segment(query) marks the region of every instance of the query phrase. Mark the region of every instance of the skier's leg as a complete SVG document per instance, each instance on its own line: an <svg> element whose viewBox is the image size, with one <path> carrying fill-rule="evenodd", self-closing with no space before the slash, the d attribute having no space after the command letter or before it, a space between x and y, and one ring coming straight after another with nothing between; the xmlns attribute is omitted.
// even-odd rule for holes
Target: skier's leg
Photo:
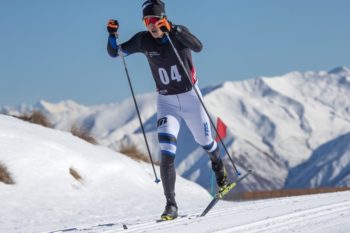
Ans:
<svg viewBox="0 0 350 233"><path fill-rule="evenodd" d="M226 186L228 182L227 179L227 173L225 167L221 158L220 157L220 152L219 147L215 141L212 141L214 142L207 146L203 146L204 149L207 150L209 156L211 160L212 170L214 171L216 179L217 185L221 188ZM207 149L211 147L211 149Z"/></svg>
<svg viewBox="0 0 350 233"><path fill-rule="evenodd" d="M163 220L168 220L176 218L178 214L177 211L178 208L176 203L175 196L175 187L176 175L174 161L175 157L164 154L162 154L160 169L161 173L161 176L164 192L166 200L166 204L165 209L161 216Z"/></svg>
<svg viewBox="0 0 350 233"><path fill-rule="evenodd" d="M160 96L158 99L157 128L158 134L158 138L161 151L161 158L160 171L164 193L166 200L166 205L165 210L162 215L162 218L167 220L177 218L177 205L175 199L175 187L176 175L175 166L174 162L177 148L177 138L180 127L181 119L177 115L177 109L175 104L177 100L177 96L173 102L174 98Z"/></svg>
<svg viewBox="0 0 350 233"><path fill-rule="evenodd" d="M215 173L217 183L219 187L224 187L227 183L227 174L222 160L220 157L220 152L219 148L217 144L213 139L211 131L210 122L209 118L195 93L191 93L186 93L181 100L182 105L185 110L182 116L195 139L197 143L203 147L207 151L212 163L212 168ZM199 89L197 89L199 92L200 93Z"/></svg>
<svg viewBox="0 0 350 233"><path fill-rule="evenodd" d="M174 117L170 115L166 115L158 120L158 138L161 150L161 158L160 171L164 193L166 200L166 205L165 210L162 215L162 218L167 220L177 218L177 205L175 199L175 187L176 175L175 166L174 162L176 153L177 145L177 137L179 129L179 121Z"/></svg>

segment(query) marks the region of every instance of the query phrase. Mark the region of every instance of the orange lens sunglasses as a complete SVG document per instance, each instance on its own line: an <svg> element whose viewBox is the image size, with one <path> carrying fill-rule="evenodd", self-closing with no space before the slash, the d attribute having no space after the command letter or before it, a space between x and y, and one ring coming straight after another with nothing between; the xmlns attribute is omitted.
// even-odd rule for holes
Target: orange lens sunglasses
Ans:
<svg viewBox="0 0 350 233"><path fill-rule="evenodd" d="M162 19L158 17L146 17L148 18L144 18L144 22L147 27L149 24L155 24L158 20Z"/></svg>

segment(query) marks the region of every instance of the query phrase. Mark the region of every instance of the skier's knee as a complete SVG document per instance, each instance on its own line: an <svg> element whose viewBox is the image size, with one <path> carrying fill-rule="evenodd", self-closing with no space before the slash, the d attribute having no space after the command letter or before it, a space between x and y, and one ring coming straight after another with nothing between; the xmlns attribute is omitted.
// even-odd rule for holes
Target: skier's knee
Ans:
<svg viewBox="0 0 350 233"><path fill-rule="evenodd" d="M214 140L212 143L206 146L203 146L203 148L207 151L210 158L213 162L218 162L216 161L220 160L220 151L218 146L216 142Z"/></svg>
<svg viewBox="0 0 350 233"><path fill-rule="evenodd" d="M162 157L164 156L162 155L173 157L175 157L177 148L177 140L175 136L167 133L158 133L158 138L160 146Z"/></svg>
<svg viewBox="0 0 350 233"><path fill-rule="evenodd" d="M213 152L214 151L218 148L216 141L213 140L212 142L206 145L205 145L201 147L209 153Z"/></svg>

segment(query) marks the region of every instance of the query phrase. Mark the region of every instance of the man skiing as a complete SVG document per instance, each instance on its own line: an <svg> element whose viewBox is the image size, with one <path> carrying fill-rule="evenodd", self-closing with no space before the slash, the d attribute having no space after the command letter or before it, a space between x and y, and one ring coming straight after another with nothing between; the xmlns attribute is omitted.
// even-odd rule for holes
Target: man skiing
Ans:
<svg viewBox="0 0 350 233"><path fill-rule="evenodd" d="M215 173L217 184L222 189L226 187L227 183L227 176L225 168L221 159L218 145L212 137L210 123L209 119L198 97L193 89L195 88L201 96L197 83L196 71L192 61L191 50L195 52L200 52L202 48L202 44L185 26L172 24L167 18L165 14L165 4L160 0L146 0L143 5L143 18L147 31L142 31L137 33L128 41L119 45L117 44L116 37L119 25L117 20L109 20L107 27L109 34L107 49L110 56L117 57L119 49L125 55L130 55L138 52L143 53L147 57L156 86L158 94L157 99L157 128L159 144L161 149L161 156L160 171L164 192L166 199L166 206L164 211L160 217L164 220L170 220L178 217L178 208L175 199L175 180L176 176L174 163L177 147L177 139L182 119L186 123L192 134L196 142L204 148L208 153L211 160L212 168ZM167 32L179 54L184 64L186 70L183 69L180 62L173 50L169 40L165 33ZM187 76L190 75L191 83Z"/></svg>

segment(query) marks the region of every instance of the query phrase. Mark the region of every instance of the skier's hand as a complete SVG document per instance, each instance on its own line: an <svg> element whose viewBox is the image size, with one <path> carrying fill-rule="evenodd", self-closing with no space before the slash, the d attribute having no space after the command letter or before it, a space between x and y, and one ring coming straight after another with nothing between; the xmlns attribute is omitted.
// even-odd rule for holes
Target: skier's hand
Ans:
<svg viewBox="0 0 350 233"><path fill-rule="evenodd" d="M111 19L108 22L107 27L107 31L108 31L110 35L116 35L119 27L119 24L117 20Z"/></svg>
<svg viewBox="0 0 350 233"><path fill-rule="evenodd" d="M162 31L165 32L170 32L171 30L171 25L169 21L165 18L162 19L157 21L155 25Z"/></svg>

